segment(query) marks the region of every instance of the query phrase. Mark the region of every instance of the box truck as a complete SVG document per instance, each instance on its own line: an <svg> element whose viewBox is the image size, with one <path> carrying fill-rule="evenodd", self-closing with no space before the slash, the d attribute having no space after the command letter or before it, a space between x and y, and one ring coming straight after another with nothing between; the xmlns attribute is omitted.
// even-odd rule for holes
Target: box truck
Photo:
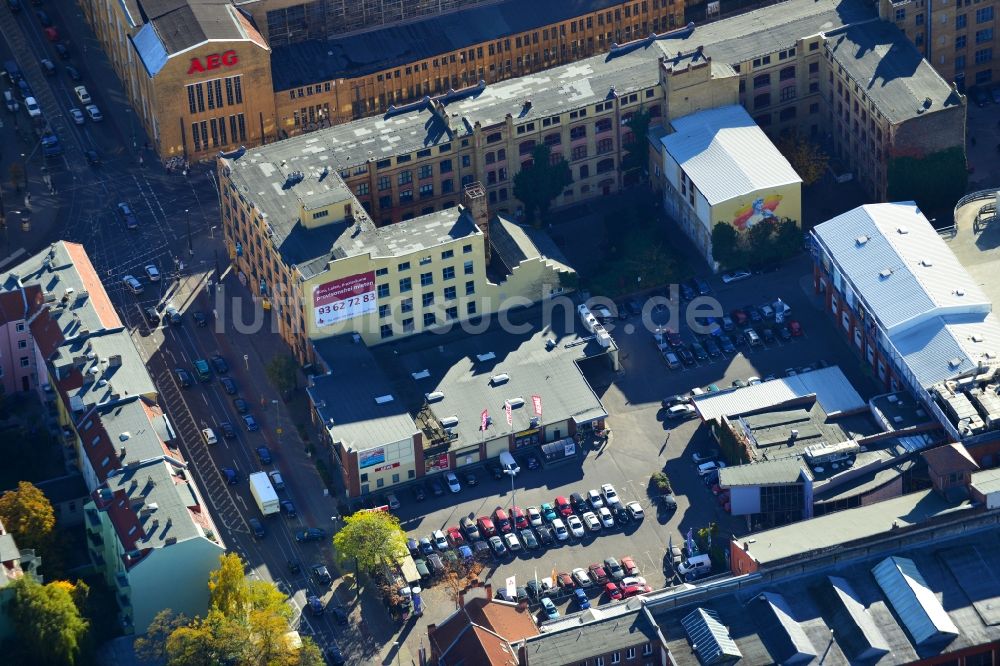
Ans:
<svg viewBox="0 0 1000 666"><path fill-rule="evenodd" d="M266 516L279 513L280 510L279 499L266 472L257 472L249 475L250 490L262 514Z"/></svg>

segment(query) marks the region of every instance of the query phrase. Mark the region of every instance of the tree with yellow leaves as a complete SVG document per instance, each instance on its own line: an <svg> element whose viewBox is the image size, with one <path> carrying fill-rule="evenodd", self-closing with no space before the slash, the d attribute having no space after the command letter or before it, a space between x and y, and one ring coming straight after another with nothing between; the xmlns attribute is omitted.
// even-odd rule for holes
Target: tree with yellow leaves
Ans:
<svg viewBox="0 0 1000 666"><path fill-rule="evenodd" d="M26 481L21 481L16 489L5 492L0 498L0 519L7 531L13 535L19 547L26 549L44 550L51 542L55 521L54 509L46 496L36 486Z"/></svg>

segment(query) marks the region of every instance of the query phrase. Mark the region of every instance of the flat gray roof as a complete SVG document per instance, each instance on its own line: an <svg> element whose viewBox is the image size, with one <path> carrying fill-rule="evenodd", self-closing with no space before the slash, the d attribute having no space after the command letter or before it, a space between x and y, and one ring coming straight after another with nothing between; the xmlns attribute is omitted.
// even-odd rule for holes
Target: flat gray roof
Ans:
<svg viewBox="0 0 1000 666"><path fill-rule="evenodd" d="M737 538L740 544L746 543L749 555L761 565L765 565L878 535L896 528L908 527L949 512L972 508L968 501L957 504L949 502L932 490L925 490L865 506L838 512Z"/></svg>
<svg viewBox="0 0 1000 666"><path fill-rule="evenodd" d="M249 197L264 215L272 233L271 237L286 264L297 266L306 279L323 272L329 261L367 254L377 257L397 256L480 233L469 214L460 205L379 228L356 203L352 194L337 173L289 140L255 148L228 159L231 180L239 192ZM350 221L337 221L311 228L304 226L300 218L301 211L352 200L354 219ZM293 172L301 172L302 180L288 179Z"/></svg>
<svg viewBox="0 0 1000 666"><path fill-rule="evenodd" d="M330 374L313 378L313 385L309 387L308 392L315 408L326 426L334 442L342 442L348 450L361 451L377 446L412 438L418 431L402 397L396 394L392 385L363 341L355 342L353 335L346 334L312 342L318 354L330 370ZM382 396L393 396L393 400L379 404L375 399Z"/></svg>
<svg viewBox="0 0 1000 666"><path fill-rule="evenodd" d="M873 10L860 0L791 0L656 40L633 43L617 50L532 74L435 98L444 102L451 130L426 102L418 101L381 116L356 120L253 149L257 153L270 155L275 151L302 156L299 169L320 171L325 164L335 171L446 144L470 134L476 122L485 128L503 122L509 113L518 125L604 101L613 89L619 96L659 85L658 58L674 59L680 52L690 53L702 45L707 55L721 64L741 62L759 55L793 46L799 38L875 17ZM531 99L531 109L524 110L524 99Z"/></svg>
<svg viewBox="0 0 1000 666"><path fill-rule="evenodd" d="M971 485L980 492L984 494L994 493L1000 491L1000 468L995 468L974 472L971 476Z"/></svg>
<svg viewBox="0 0 1000 666"><path fill-rule="evenodd" d="M961 105L960 97L923 57L903 32L889 22L877 20L857 23L840 29L826 32L827 45L837 63L842 65L852 79L860 85L882 114L894 124L921 114L933 113L949 107Z"/></svg>
<svg viewBox="0 0 1000 666"><path fill-rule="evenodd" d="M582 625L565 627L563 623L556 621L557 631L548 631L549 625L542 624L542 633L527 639L522 646L529 664L567 664L579 662L581 656L612 652L647 642L655 643L658 637L656 625L650 621L646 613L636 612L601 619Z"/></svg>
<svg viewBox="0 0 1000 666"><path fill-rule="evenodd" d="M808 465L799 457L792 457L775 460L768 460L748 464L728 466L719 471L719 485L725 488L744 486L786 485L802 481L803 470L807 478L811 478Z"/></svg>
<svg viewBox="0 0 1000 666"><path fill-rule="evenodd" d="M71 368L74 358L84 358L81 371L83 383L79 388L66 390L71 402L78 400L82 406L91 407L107 400L113 395L121 397L155 394L157 390L136 347L127 331L119 329L94 331L87 337L68 340L60 346L49 361L56 368ZM120 364L112 366L110 358L114 356L120 356Z"/></svg>
<svg viewBox="0 0 1000 666"><path fill-rule="evenodd" d="M500 317L492 317L482 333L467 334L459 327L447 334L425 333L392 345L380 345L374 353L396 367L400 383L407 385L411 409L415 412L423 406L426 393L442 392L444 397L429 404L436 419L457 416L458 424L451 429L457 436L458 447L481 441L480 416L483 409L488 410L492 423L485 434L486 440L529 429L534 415L531 397L538 394L542 401L541 425L572 419L583 422L606 416L603 405L581 372L579 362L608 353L581 325L574 310L568 327L558 307L551 322L543 321L540 306L506 313L510 322L528 330L507 330ZM504 402L521 397L525 404L512 408L512 427L505 422ZM492 383L490 377L502 374L510 376L505 383ZM414 379L413 374L427 370L426 378ZM549 339L556 343L550 350L546 344Z"/></svg>

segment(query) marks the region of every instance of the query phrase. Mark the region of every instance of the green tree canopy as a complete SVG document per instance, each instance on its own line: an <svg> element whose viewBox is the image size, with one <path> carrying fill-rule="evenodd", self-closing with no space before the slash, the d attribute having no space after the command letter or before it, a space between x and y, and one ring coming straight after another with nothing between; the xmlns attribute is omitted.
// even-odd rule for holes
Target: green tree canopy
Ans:
<svg viewBox="0 0 1000 666"><path fill-rule="evenodd" d="M734 267L739 264L742 258L739 247L739 236L737 230L730 223L720 222L713 227L711 236L712 250L712 257L721 265L727 267Z"/></svg>
<svg viewBox="0 0 1000 666"><path fill-rule="evenodd" d="M958 199L964 195L968 186L968 176L965 150L961 147L955 147L920 157L896 157L889 160L887 174L888 201L915 201L922 210L929 213L945 210L950 213Z"/></svg>
<svg viewBox="0 0 1000 666"><path fill-rule="evenodd" d="M41 490L29 482L21 481L16 490L7 491L0 498L0 521L14 537L19 547L39 550L43 550L51 543L53 530L55 526L55 517L53 507Z"/></svg>
<svg viewBox="0 0 1000 666"><path fill-rule="evenodd" d="M532 152L532 164L523 168L515 175L513 191L516 198L524 205L525 215L528 222L536 222L536 212L539 220L544 219L547 214L553 200L562 193L565 188L573 182L568 164L564 158L554 165L550 163L550 151L547 146L540 144L535 146Z"/></svg>
<svg viewBox="0 0 1000 666"><path fill-rule="evenodd" d="M334 547L341 557L356 560L359 569L371 572L382 563L393 561L407 553L405 533L401 528L397 517L387 512L379 511L361 511L346 518L343 526L332 539Z"/></svg>
<svg viewBox="0 0 1000 666"><path fill-rule="evenodd" d="M294 390L297 386L297 379L298 367L295 358L290 354L280 354L270 360L265 368L269 381L284 395Z"/></svg>
<svg viewBox="0 0 1000 666"><path fill-rule="evenodd" d="M10 663L24 663L61 665L76 664L90 624L82 616L77 601L86 596L82 590L78 591L73 584L63 581L41 585L29 576L23 576L13 583L13 594L7 609L18 639L13 642L14 650L22 653Z"/></svg>

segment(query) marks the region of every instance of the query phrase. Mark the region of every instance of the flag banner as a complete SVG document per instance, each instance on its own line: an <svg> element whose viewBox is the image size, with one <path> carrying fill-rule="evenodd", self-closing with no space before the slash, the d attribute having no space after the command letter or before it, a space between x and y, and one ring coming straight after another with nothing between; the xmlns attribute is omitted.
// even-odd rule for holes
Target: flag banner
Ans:
<svg viewBox="0 0 1000 666"><path fill-rule="evenodd" d="M488 410L484 409L481 414L481 425L480 430L485 431L487 427L489 416Z"/></svg>
<svg viewBox="0 0 1000 666"><path fill-rule="evenodd" d="M509 426L512 426L512 407L509 401L505 403L504 409L505 409L506 420Z"/></svg>
<svg viewBox="0 0 1000 666"><path fill-rule="evenodd" d="M542 402L541 397L537 395L531 396L534 412L538 417L542 416Z"/></svg>

